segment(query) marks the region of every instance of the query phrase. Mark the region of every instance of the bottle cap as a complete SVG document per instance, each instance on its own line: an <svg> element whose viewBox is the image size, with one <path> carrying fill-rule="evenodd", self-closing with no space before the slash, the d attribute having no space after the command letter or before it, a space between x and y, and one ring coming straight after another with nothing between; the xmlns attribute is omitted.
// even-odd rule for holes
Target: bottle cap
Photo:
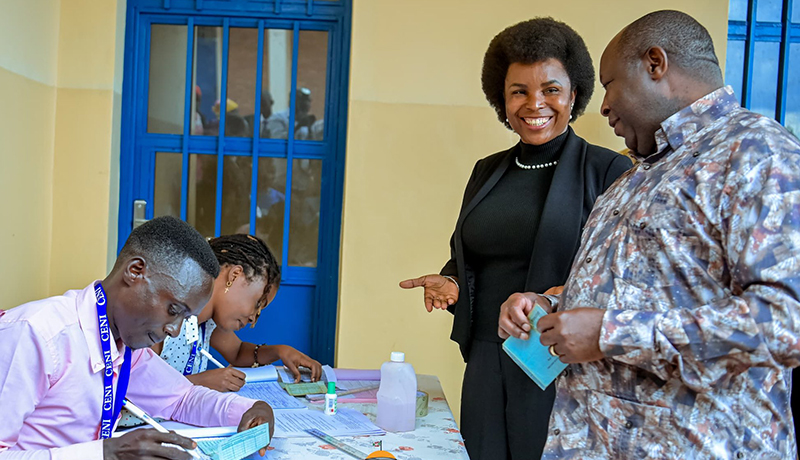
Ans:
<svg viewBox="0 0 800 460"><path fill-rule="evenodd" d="M391 361L394 362L404 362L405 358L404 353L402 352L392 352L391 355Z"/></svg>
<svg viewBox="0 0 800 460"><path fill-rule="evenodd" d="M327 393L328 394L335 394L335 382L328 382Z"/></svg>

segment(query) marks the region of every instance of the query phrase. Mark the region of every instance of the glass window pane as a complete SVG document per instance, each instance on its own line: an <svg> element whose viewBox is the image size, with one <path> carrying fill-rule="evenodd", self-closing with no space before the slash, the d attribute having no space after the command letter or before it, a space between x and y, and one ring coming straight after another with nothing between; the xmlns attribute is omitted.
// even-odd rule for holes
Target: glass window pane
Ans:
<svg viewBox="0 0 800 460"><path fill-rule="evenodd" d="M800 23L800 2L793 2L791 14L791 22L794 23Z"/></svg>
<svg viewBox="0 0 800 460"><path fill-rule="evenodd" d="M781 16L783 7L782 0L758 0L756 6L756 18L757 22L781 22Z"/></svg>
<svg viewBox="0 0 800 460"><path fill-rule="evenodd" d="M277 258L277 262L281 263L283 246L283 230L284 222L287 160L283 158L273 158L261 157L258 161L258 190L256 216L256 235L264 241Z"/></svg>
<svg viewBox="0 0 800 460"><path fill-rule="evenodd" d="M187 27L183 25L175 25L153 24L151 28L151 36L149 78L148 111L147 129L149 133L182 134L183 128L186 75L185 67L187 48Z"/></svg>
<svg viewBox="0 0 800 460"><path fill-rule="evenodd" d="M192 101L192 121L191 134L198 135L217 135L219 127L219 114L222 62L222 51L223 43L221 27L195 26L194 51L192 73L192 84L194 89Z"/></svg>
<svg viewBox="0 0 800 460"><path fill-rule="evenodd" d="M293 31L281 29L265 29L263 57L260 132L260 138L287 139L289 119L289 105L291 86L292 54Z"/></svg>
<svg viewBox="0 0 800 460"><path fill-rule="evenodd" d="M187 195L187 222L195 227L204 237L213 237L215 228L216 187L217 183L217 155L191 154L189 160L189 177Z"/></svg>
<svg viewBox="0 0 800 460"><path fill-rule="evenodd" d="M788 130L796 136L800 137L800 43L792 43L790 46L790 59L788 72L786 113L785 124Z"/></svg>
<svg viewBox="0 0 800 460"><path fill-rule="evenodd" d="M293 164L291 204L288 261L289 265L297 266L316 267L317 263L317 256L319 229L321 184L322 160L294 159Z"/></svg>
<svg viewBox="0 0 800 460"><path fill-rule="evenodd" d="M753 80L751 86L751 94L750 109L769 117L774 118L776 105L778 72L779 50L780 44L776 42L756 42L754 53L755 59L753 69Z"/></svg>
<svg viewBox="0 0 800 460"><path fill-rule="evenodd" d="M222 216L221 225L221 234L250 233L250 203L252 164L252 158L243 156L225 156L223 162Z"/></svg>
<svg viewBox="0 0 800 460"><path fill-rule="evenodd" d="M256 80L258 52L258 30L253 28L229 28L228 72L227 81L227 98L229 102L227 114L225 132L226 136L247 137L252 137L255 105Z"/></svg>
<svg viewBox="0 0 800 460"><path fill-rule="evenodd" d="M302 140L323 140L324 134L325 94L326 86L328 44L328 32L302 30L299 35L299 44L297 89L295 109L295 139Z"/></svg>
<svg viewBox="0 0 800 460"><path fill-rule="evenodd" d="M181 189L182 155L179 153L157 152L155 156L155 167L154 190L153 217L165 216L172 216L180 218L181 214Z"/></svg>
<svg viewBox="0 0 800 460"><path fill-rule="evenodd" d="M741 102L742 88L742 81L744 61L744 41L740 40L729 40L727 48L725 70L725 83L731 86Z"/></svg>
<svg viewBox="0 0 800 460"><path fill-rule="evenodd" d="M746 21L747 13L748 0L730 0L729 7L729 20L734 21Z"/></svg>

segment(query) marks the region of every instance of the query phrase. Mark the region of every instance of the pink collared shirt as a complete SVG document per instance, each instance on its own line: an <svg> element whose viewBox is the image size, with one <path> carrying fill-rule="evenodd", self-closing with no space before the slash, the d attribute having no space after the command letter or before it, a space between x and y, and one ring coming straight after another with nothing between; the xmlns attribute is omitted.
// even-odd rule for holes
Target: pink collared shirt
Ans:
<svg viewBox="0 0 800 460"><path fill-rule="evenodd" d="M63 460L70 459L91 460L103 458L102 442L99 438L103 387L103 364L93 283L83 290L68 291L63 295L33 302L0 313L0 460L21 459ZM201 426L237 426L243 414L255 401L232 394L224 394L199 386L195 386L149 349L132 351L132 363L127 398L151 415ZM124 358L118 348L112 347L115 392L118 373Z"/></svg>

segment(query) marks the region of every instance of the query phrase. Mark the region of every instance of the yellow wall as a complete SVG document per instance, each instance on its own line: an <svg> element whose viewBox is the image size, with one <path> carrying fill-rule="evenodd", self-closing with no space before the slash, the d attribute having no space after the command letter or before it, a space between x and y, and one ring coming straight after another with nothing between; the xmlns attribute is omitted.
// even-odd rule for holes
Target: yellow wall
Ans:
<svg viewBox="0 0 800 460"><path fill-rule="evenodd" d="M55 138L52 251L50 269L50 292L55 294L84 286L89 280L105 277L109 261L115 255L118 200L119 129L119 85L122 61L116 57L123 54L124 21L124 1L110 0L62 0L58 56L58 87Z"/></svg>
<svg viewBox="0 0 800 460"><path fill-rule="evenodd" d="M3 102L0 106L0 138L5 143L0 159L0 193L4 197L0 212L4 223L0 228L0 252L4 255L0 267L0 308L9 308L29 300L59 293L86 284L86 280L103 277L115 252L118 199L119 119L125 0L64 0L12 0L0 6L0 85Z"/></svg>
<svg viewBox="0 0 800 460"><path fill-rule="evenodd" d="M452 408L458 414L463 364L455 343L448 340L452 321L450 313L424 311L421 291L403 292L396 285L402 279L438 271L449 256L448 242L455 223L465 183L476 160L512 145L517 139L498 122L480 90L480 70L483 54L491 38L506 26L542 14L551 15L575 28L585 38L596 64L607 42L624 26L647 12L664 8L680 9L693 15L710 30L723 63L726 42L727 0L681 0L663 1L621 0L566 0L545 9L527 0L483 1L443 0L354 0L350 108L345 191L337 365L344 367L374 367L387 360L392 349L403 351L419 373L439 375ZM578 133L591 141L617 150L623 147L598 112L603 88L597 85L594 99L575 127Z"/></svg>
<svg viewBox="0 0 800 460"><path fill-rule="evenodd" d="M10 0L0 10L0 137L3 141L3 150L0 154L0 218L4 224L0 226L0 308L8 308L28 300L48 295L52 218L54 132L56 105L57 56L60 7L60 0ZM26 22L19 18L29 18Z"/></svg>

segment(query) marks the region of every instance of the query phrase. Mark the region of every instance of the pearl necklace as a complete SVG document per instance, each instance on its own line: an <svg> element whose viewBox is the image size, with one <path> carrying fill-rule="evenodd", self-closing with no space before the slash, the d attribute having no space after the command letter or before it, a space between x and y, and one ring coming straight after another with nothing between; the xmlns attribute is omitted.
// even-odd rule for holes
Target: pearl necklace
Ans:
<svg viewBox="0 0 800 460"><path fill-rule="evenodd" d="M531 165L527 165L523 164L519 161L519 157L515 157L515 161L517 166L523 169L529 170L534 169L539 169L557 165L557 160L546 163Z"/></svg>

